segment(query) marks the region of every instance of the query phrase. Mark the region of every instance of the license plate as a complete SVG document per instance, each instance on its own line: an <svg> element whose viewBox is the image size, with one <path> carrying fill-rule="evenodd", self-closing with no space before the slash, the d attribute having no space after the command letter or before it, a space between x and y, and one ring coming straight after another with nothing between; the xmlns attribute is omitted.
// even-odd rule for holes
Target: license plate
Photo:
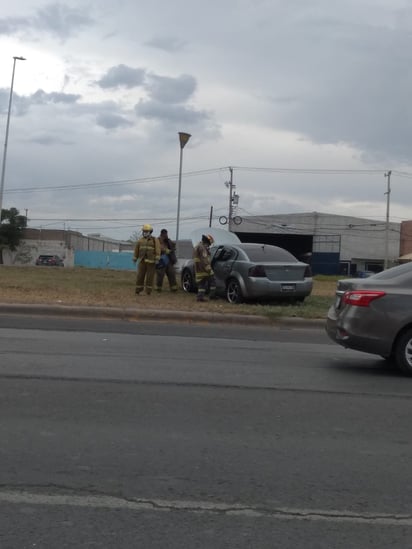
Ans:
<svg viewBox="0 0 412 549"><path fill-rule="evenodd" d="M282 292L286 292L295 291L296 289L296 285L294 284L282 284L281 286L281 290Z"/></svg>

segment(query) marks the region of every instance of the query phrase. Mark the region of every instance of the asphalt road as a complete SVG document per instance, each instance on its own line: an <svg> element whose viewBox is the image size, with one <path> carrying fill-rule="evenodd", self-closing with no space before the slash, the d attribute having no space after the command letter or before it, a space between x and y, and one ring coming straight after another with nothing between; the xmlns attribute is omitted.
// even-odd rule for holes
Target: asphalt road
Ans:
<svg viewBox="0 0 412 549"><path fill-rule="evenodd" d="M333 346L322 330L284 328L70 320L0 315L0 549L97 547L102 548L356 548L412 548L410 411L412 396L412 381L390 370L383 360Z"/></svg>

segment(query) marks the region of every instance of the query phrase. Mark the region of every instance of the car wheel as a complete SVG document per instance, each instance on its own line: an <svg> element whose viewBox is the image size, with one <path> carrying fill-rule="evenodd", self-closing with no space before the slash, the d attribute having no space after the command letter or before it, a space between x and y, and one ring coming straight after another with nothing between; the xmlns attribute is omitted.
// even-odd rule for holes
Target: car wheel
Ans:
<svg viewBox="0 0 412 549"><path fill-rule="evenodd" d="M226 297L228 302L234 304L238 304L242 302L243 298L241 288L237 280L233 279L231 279L227 282L226 291Z"/></svg>
<svg viewBox="0 0 412 549"><path fill-rule="evenodd" d="M412 329L409 329L402 334L395 343L394 354L397 366L404 373L412 377Z"/></svg>
<svg viewBox="0 0 412 549"><path fill-rule="evenodd" d="M181 280L182 288L184 291L189 293L195 291L195 287L192 273L189 269L185 269L182 274Z"/></svg>

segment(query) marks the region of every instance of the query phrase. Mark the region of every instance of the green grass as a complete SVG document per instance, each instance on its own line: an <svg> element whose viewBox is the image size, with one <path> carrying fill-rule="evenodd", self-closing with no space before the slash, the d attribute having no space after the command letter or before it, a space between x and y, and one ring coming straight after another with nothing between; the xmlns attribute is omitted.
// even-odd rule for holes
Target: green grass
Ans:
<svg viewBox="0 0 412 549"><path fill-rule="evenodd" d="M242 304L234 306L221 299L200 304L196 302L194 294L187 294L181 291L174 294L168 291L168 285L166 280L164 291L160 294L155 293L150 296L135 297L134 292L136 274L132 271L110 270L103 269L44 267L28 267L0 266L0 303L56 303L68 305L90 305L118 307L140 307L159 309L194 310L224 313L234 313L256 315L264 315L274 320L280 317L325 318L328 309L333 300L337 281L340 277L315 276L313 293L301 304L270 303L266 304Z"/></svg>
<svg viewBox="0 0 412 549"><path fill-rule="evenodd" d="M301 304L270 304L261 306L261 311L255 313L264 315L275 321L278 317L292 317L310 319L321 319L325 318L328 310L333 301L333 297L311 295Z"/></svg>

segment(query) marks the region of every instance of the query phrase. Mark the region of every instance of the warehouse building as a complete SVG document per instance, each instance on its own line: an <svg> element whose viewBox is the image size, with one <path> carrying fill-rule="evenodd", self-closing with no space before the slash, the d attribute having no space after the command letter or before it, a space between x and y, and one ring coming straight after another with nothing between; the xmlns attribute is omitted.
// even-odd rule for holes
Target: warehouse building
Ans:
<svg viewBox="0 0 412 549"><path fill-rule="evenodd" d="M299 259L310 262L314 274L340 274L357 275L369 271L378 272L384 268L386 258L388 267L394 265L402 254L412 252L412 222L396 223L389 223L362 218L314 212L303 213L245 217L237 224L231 223L231 229L244 242L258 242L276 245L288 250ZM405 236L401 239L401 228L405 228ZM405 245L401 251L401 240Z"/></svg>

